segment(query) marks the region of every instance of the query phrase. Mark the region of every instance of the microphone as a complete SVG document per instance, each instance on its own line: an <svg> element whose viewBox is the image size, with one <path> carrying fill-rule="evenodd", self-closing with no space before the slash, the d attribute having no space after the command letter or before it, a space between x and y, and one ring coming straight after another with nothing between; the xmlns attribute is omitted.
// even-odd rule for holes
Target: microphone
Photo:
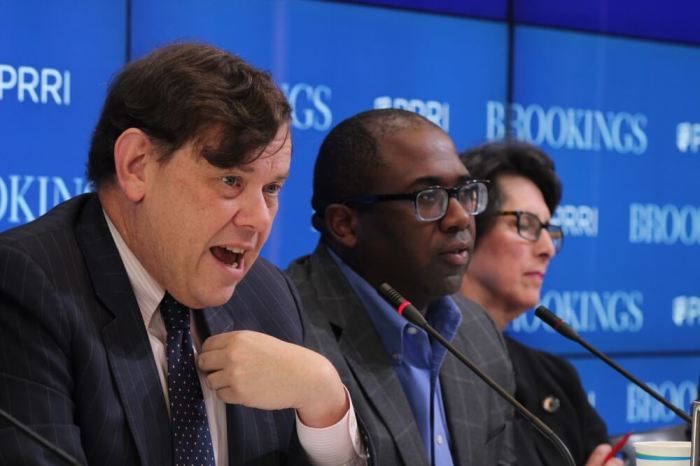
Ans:
<svg viewBox="0 0 700 466"><path fill-rule="evenodd" d="M578 335L574 329L550 310L544 306L539 306L535 311L535 315L563 336L571 340L576 342L624 376L637 386L653 397L687 423L692 423L691 417L671 403L646 384L628 372L607 356L592 346Z"/></svg>
<svg viewBox="0 0 700 466"><path fill-rule="evenodd" d="M81 466L81 463L75 458L34 431L4 410L0 408L0 419L5 419L25 435L29 437L62 459L67 464L75 466Z"/></svg>
<svg viewBox="0 0 700 466"><path fill-rule="evenodd" d="M574 460L564 442L542 421L526 408L510 394L457 349L429 324L421 313L407 300L401 294L385 282L378 287L379 294L407 320L426 331L482 380L518 411L520 415L527 419L534 427L552 443L565 459L570 466L575 466Z"/></svg>

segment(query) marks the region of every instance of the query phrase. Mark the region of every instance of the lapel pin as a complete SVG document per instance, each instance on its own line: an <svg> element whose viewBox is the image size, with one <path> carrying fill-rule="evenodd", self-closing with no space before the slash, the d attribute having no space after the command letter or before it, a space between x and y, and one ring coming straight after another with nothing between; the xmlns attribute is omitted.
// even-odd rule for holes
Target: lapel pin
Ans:
<svg viewBox="0 0 700 466"><path fill-rule="evenodd" d="M554 413L559 409L560 405L560 401L557 397L550 395L545 398L542 403L543 409L549 413Z"/></svg>

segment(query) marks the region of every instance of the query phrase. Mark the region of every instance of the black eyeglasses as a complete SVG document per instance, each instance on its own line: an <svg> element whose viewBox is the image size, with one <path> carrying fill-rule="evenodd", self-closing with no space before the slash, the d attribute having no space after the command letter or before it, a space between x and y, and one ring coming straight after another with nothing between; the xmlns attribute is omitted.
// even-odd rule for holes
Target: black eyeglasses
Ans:
<svg viewBox="0 0 700 466"><path fill-rule="evenodd" d="M561 226L544 223L534 214L526 211L503 211L497 213L498 216L516 216L517 233L523 238L530 241L535 242L539 240L542 230L547 230L553 243L556 252L558 253L563 247L564 234Z"/></svg>
<svg viewBox="0 0 700 466"><path fill-rule="evenodd" d="M380 202L402 200L409 200L413 202L415 215L419 221L427 222L442 219L446 213L450 198L456 198L465 211L472 216L484 212L488 202L488 192L486 186L487 181L477 180L470 180L464 184L451 188L439 186L434 186L410 193L384 194L348 198L340 202L347 205L358 204L369 205Z"/></svg>

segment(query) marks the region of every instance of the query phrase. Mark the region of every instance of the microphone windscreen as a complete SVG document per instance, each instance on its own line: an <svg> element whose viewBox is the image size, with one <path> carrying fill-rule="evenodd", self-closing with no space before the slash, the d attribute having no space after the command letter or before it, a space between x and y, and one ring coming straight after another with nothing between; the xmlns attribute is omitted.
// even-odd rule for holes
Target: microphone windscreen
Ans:
<svg viewBox="0 0 700 466"><path fill-rule="evenodd" d="M406 299L396 290L387 283L383 283L378 287L378 291L382 297L408 321L424 329L428 324L424 317L412 303Z"/></svg>
<svg viewBox="0 0 700 466"><path fill-rule="evenodd" d="M379 292L382 296L389 304L395 308L398 308L405 300L400 294L387 283L382 283L378 289Z"/></svg>
<svg viewBox="0 0 700 466"><path fill-rule="evenodd" d="M550 310L544 306L539 306L535 312L536 316L542 320L559 333L567 338L575 341L579 341L579 336L575 330Z"/></svg>

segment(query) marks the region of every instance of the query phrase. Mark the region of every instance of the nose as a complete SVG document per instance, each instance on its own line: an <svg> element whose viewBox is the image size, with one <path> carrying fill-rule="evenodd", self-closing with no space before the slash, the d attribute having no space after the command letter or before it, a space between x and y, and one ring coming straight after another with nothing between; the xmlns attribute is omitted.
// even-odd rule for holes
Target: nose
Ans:
<svg viewBox="0 0 700 466"><path fill-rule="evenodd" d="M232 223L238 227L251 230L255 232L265 232L270 228L276 213L277 208L271 208L267 201L263 192L259 190L241 193L237 198L237 208L232 218Z"/></svg>
<svg viewBox="0 0 700 466"><path fill-rule="evenodd" d="M473 216L467 212L457 199L451 196L448 201L447 209L443 218L441 219L440 224L441 228L446 231L459 231L467 229L471 227L473 223Z"/></svg>
<svg viewBox="0 0 700 466"><path fill-rule="evenodd" d="M549 259L553 257L556 253L556 249L554 245L554 242L549 232L545 228L541 233L539 238L536 243L536 252L538 256L543 257Z"/></svg>

